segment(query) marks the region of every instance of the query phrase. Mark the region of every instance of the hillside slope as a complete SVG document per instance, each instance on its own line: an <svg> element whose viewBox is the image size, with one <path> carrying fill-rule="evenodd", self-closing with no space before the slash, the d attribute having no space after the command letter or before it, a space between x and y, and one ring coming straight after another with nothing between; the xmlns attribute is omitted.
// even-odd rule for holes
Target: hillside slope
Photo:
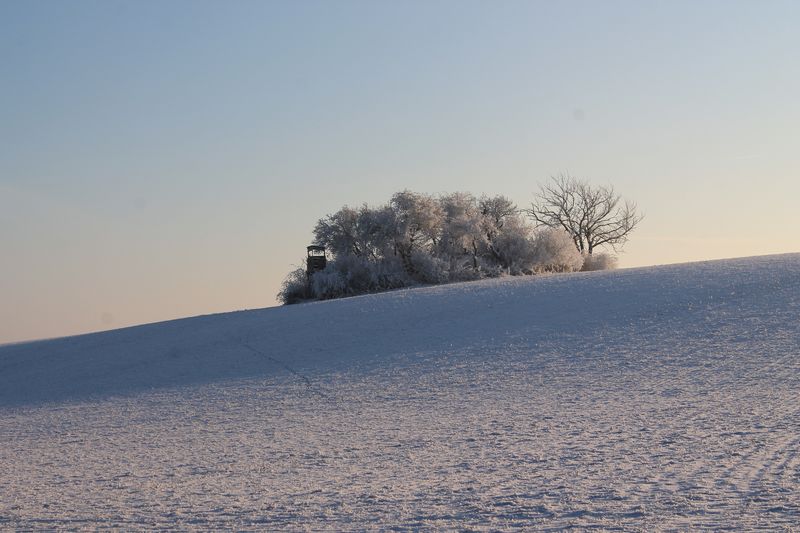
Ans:
<svg viewBox="0 0 800 533"><path fill-rule="evenodd" d="M0 347L0 472L0 524L14 528L66 526L282 528L299 522L315 530L387 526L500 528L513 527L779 527L800 521L800 305L800 253L609 272L495 280L418 289L286 307L199 317L88 335Z"/></svg>
<svg viewBox="0 0 800 533"><path fill-rule="evenodd" d="M499 352L509 345L521 348L554 339L574 336L573 343L592 343L600 336L655 326L682 332L682 338L715 335L716 326L709 322L733 311L746 309L775 318L796 311L799 255L787 255L595 273L495 280L399 291L325 302L196 317L93 334L0 347L0 405L87 398L242 377L265 377L281 374L374 364L418 354ZM742 336L757 333L742 323ZM734 327L737 320L724 320L726 327Z"/></svg>

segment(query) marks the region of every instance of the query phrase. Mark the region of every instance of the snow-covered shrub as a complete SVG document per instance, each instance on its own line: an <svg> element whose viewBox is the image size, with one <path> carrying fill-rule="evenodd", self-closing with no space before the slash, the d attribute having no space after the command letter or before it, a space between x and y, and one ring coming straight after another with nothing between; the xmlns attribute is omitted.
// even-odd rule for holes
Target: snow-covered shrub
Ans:
<svg viewBox="0 0 800 533"><path fill-rule="evenodd" d="M330 262L323 271L314 274L311 278L311 292L314 297L320 299L329 299L394 289L410 285L414 283L405 272L399 259L389 258L376 262L372 262L362 258L350 255L344 255Z"/></svg>
<svg viewBox="0 0 800 533"><path fill-rule="evenodd" d="M617 268L618 262L618 258L615 256L606 252L601 252L584 256L584 261L582 269L584 271L611 270Z"/></svg>
<svg viewBox="0 0 800 533"><path fill-rule="evenodd" d="M281 288L276 298L284 304L292 304L301 302L312 297L305 270L301 268L297 268L288 274L282 283Z"/></svg>
<svg viewBox="0 0 800 533"><path fill-rule="evenodd" d="M371 292L376 288L371 263L363 258L352 256L341 256L331 263L330 267L338 273L344 284L346 294L359 294Z"/></svg>
<svg viewBox="0 0 800 533"><path fill-rule="evenodd" d="M413 273L412 276L415 281L425 284L438 284L446 282L449 278L448 274L449 266L447 262L424 251L420 250L416 250L411 254L410 261L411 269Z"/></svg>
<svg viewBox="0 0 800 533"><path fill-rule="evenodd" d="M479 260L479 273L482 278L496 278L501 276L507 272L495 259L488 257L481 257Z"/></svg>
<svg viewBox="0 0 800 533"><path fill-rule="evenodd" d="M337 298L345 296L349 294L346 281L341 272L337 269L335 264L331 262L324 270L314 273L311 277L311 289L313 296L320 300Z"/></svg>
<svg viewBox="0 0 800 533"><path fill-rule="evenodd" d="M535 243L532 233L532 228L520 216L509 216L500 232L495 236L490 244L490 257L494 258L502 268L512 275L519 275L525 273L531 273L534 267L535 257Z"/></svg>
<svg viewBox="0 0 800 533"><path fill-rule="evenodd" d="M414 281L410 278L403 267L402 262L398 256L390 255L379 261L371 264L371 273L375 290L389 290L403 287L413 285Z"/></svg>
<svg viewBox="0 0 800 533"><path fill-rule="evenodd" d="M571 236L564 229L554 228L546 228L537 230L534 243L533 265L536 272L573 272L581 269L584 261L583 257L577 249Z"/></svg>
<svg viewBox="0 0 800 533"><path fill-rule="evenodd" d="M475 261L471 258L463 258L460 260L452 261L448 263L449 267L447 272L446 281L452 282L471 281L477 280L483 278L484 274L481 270L481 264L484 262L480 259ZM477 261L477 267L474 265Z"/></svg>
<svg viewBox="0 0 800 533"><path fill-rule="evenodd" d="M314 274L311 278L311 286L313 295L319 299L329 299L352 295L367 293L374 290L373 274L370 263L363 258L351 255L343 255L328 263L325 269Z"/></svg>

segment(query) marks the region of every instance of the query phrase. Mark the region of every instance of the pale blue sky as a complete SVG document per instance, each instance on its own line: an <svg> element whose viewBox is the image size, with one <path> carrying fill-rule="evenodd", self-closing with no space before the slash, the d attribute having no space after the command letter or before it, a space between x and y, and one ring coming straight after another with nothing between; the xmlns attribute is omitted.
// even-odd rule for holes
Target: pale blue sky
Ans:
<svg viewBox="0 0 800 533"><path fill-rule="evenodd" d="M0 342L76 333L196 314L273 305L282 276L301 259L315 220L345 204L378 203L404 188L433 193L458 190L506 194L523 206L548 175L566 171L599 184L612 183L648 215L621 257L623 267L800 250L800 216L795 204L800 194L800 2L446 2L117 2L1 1L0 10Z"/></svg>

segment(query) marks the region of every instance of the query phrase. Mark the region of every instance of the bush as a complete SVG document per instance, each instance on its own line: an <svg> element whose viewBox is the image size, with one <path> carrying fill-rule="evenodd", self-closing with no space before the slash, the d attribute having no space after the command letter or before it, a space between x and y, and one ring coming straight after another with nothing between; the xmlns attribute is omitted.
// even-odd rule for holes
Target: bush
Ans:
<svg viewBox="0 0 800 533"><path fill-rule="evenodd" d="M433 256L426 252L419 250L413 250L411 257L411 262L414 274L415 281L425 284L439 284L448 281L448 264L443 260Z"/></svg>
<svg viewBox="0 0 800 533"><path fill-rule="evenodd" d="M386 260L376 263L351 255L344 255L328 263L325 269L312 275L311 280L311 290L312 296L318 299L329 299L394 289L414 284L412 280L406 275L399 260Z"/></svg>
<svg viewBox="0 0 800 533"><path fill-rule="evenodd" d="M375 290L389 290L413 285L414 281L410 278L403 268L402 262L397 256L389 256L378 262L371 264L371 273Z"/></svg>
<svg viewBox="0 0 800 533"><path fill-rule="evenodd" d="M314 296L320 300L337 298L345 296L351 292L343 275L336 269L334 264L329 264L325 270L314 273L311 278L311 289Z"/></svg>
<svg viewBox="0 0 800 533"><path fill-rule="evenodd" d="M375 281L372 269L372 265L365 259L350 255L351 256L341 256L331 263L325 272L332 272L328 275L333 276L333 272L337 273L345 287L344 294L359 294L371 292L375 289Z"/></svg>
<svg viewBox="0 0 800 533"><path fill-rule="evenodd" d="M480 273L481 277L486 278L498 278L506 273L502 266L495 261L487 258L481 257L479 260L479 265Z"/></svg>
<svg viewBox="0 0 800 533"><path fill-rule="evenodd" d="M278 300L285 304L292 304L301 302L312 298L312 297L305 270L301 268L297 268L289 273L284 280L277 296Z"/></svg>
<svg viewBox="0 0 800 533"><path fill-rule="evenodd" d="M617 256L604 252L599 253L592 253L594 254L584 256L584 261L581 271L587 271L611 270L617 268L618 260Z"/></svg>
<svg viewBox="0 0 800 533"><path fill-rule="evenodd" d="M533 262L534 272L571 272L580 270L584 262L584 258L577 249L571 236L565 230L554 228L546 228L536 232L534 244Z"/></svg>
<svg viewBox="0 0 800 533"><path fill-rule="evenodd" d="M499 266L503 268L511 275L529 274L534 270L535 254L535 241L532 235L532 229L520 217L509 217L502 231L494 239L492 246L496 258L499 262Z"/></svg>
<svg viewBox="0 0 800 533"><path fill-rule="evenodd" d="M470 192L436 196L403 191L393 195L388 203L374 207L365 204L356 208L345 207L319 220L314 228L314 243L325 246L330 255L327 267L308 279L303 268L290 272L283 284L277 298L286 305L312 299L327 299L388 290L419 284L435 284L473 280L504 275L528 275L540 272L570 272L580 270L604 270L616 267L617 257L603 252L585 256L579 251L600 243L624 242L628 233L641 219L632 204L626 204L613 215L624 232L614 236L616 241L586 239L596 237L594 228L591 235L571 234L561 228L562 221L548 218L540 206L522 211L510 200L501 196L475 198ZM617 199L610 188L592 188L587 184L564 178L544 192L558 192L562 189L578 194L593 193L600 203ZM536 229L524 213L542 226Z"/></svg>

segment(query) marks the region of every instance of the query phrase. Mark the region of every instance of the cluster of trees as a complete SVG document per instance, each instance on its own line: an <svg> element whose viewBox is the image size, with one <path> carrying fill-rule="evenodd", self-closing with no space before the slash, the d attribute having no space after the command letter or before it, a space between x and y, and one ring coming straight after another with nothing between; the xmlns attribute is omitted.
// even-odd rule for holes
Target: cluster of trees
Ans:
<svg viewBox="0 0 800 533"><path fill-rule="evenodd" d="M420 284L434 284L499 276L612 268L617 264L614 255L596 250L604 245L617 250L641 219L634 204L623 200L609 187L596 187L562 174L542 188L529 209L521 210L505 196L479 197L462 192L437 196L404 191L394 194L387 204L377 207L343 208L317 222L314 231L315 243L325 246L332 256L325 269L308 277L304 269L299 268L288 275L277 298L288 304L310 299L326 299L386 290Z"/></svg>

